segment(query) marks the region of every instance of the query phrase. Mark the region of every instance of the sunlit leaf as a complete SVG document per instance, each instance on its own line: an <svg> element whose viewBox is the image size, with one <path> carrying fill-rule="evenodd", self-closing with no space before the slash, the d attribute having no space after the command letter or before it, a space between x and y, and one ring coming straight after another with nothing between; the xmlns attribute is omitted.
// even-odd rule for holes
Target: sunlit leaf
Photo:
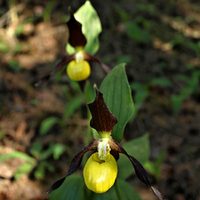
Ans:
<svg viewBox="0 0 200 200"><path fill-rule="evenodd" d="M123 147L127 152L127 153L135 158L143 165L149 158L149 151L150 153L149 145L149 141L148 134L146 134L143 136L125 143L126 144L122 145ZM134 171L133 167L130 161L125 155L121 154L120 153L120 158L117 163L118 163L119 173L118 172L118 177L122 179L125 179L131 175Z"/></svg>
<svg viewBox="0 0 200 200"><path fill-rule="evenodd" d="M99 48L99 43L98 36L101 32L102 31L100 19L99 18L96 11L95 10L92 6L90 2L91 1L86 1L84 5L79 8L79 9L74 15L77 21L79 21L82 25L82 31L85 36L87 39L87 43L85 47L84 46L84 51L85 51L90 54L93 55L96 53ZM68 43L67 46L67 52L70 54L75 53L74 48L72 48Z"/></svg>
<svg viewBox="0 0 200 200"><path fill-rule="evenodd" d="M18 151L14 151L12 152L11 152L4 154L0 156L0 162L2 162L8 159L12 159L17 158L22 159L33 164L37 163L36 162L36 160L28 155L24 153Z"/></svg>
<svg viewBox="0 0 200 200"><path fill-rule="evenodd" d="M53 158L57 160L57 159L61 158L60 157L66 149L66 147L64 145L60 144L58 144L58 143L54 145L53 152Z"/></svg>
<svg viewBox="0 0 200 200"><path fill-rule="evenodd" d="M35 166L29 163L25 163L21 165L20 165L17 170L14 174L14 178L16 179L21 177L22 175L30 172L34 167Z"/></svg>
<svg viewBox="0 0 200 200"><path fill-rule="evenodd" d="M131 94L131 90L126 76L125 69L125 64L121 64L117 66L106 76L106 77L103 81L100 87L100 90L103 94L104 99L109 110L114 114L118 121L118 122L115 126L112 134L112 138L119 143L121 142L123 136L123 132L126 124L132 115L134 106L133 107L133 102Z"/></svg>

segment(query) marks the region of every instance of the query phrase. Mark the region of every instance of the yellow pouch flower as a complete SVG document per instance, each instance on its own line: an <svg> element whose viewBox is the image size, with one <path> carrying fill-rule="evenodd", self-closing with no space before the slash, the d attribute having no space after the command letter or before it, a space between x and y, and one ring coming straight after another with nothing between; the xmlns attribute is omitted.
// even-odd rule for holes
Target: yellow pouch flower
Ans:
<svg viewBox="0 0 200 200"><path fill-rule="evenodd" d="M70 79L77 81L81 81L87 79L89 77L90 73L90 66L88 62L84 60L77 62L73 60L68 64L67 69L67 73Z"/></svg>
<svg viewBox="0 0 200 200"><path fill-rule="evenodd" d="M117 163L115 159L111 154L107 155L106 159L104 160L99 159L97 151L96 153L92 154L88 160L84 168L83 174L86 186L91 190L96 193L103 193L110 189L113 185L116 179L117 175L117 171L118 171L117 167Z"/></svg>

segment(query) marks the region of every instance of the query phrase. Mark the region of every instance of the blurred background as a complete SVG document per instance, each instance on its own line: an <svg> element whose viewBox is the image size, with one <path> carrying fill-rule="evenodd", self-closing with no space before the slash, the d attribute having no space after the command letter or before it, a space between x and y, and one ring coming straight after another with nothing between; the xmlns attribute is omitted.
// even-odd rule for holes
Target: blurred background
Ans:
<svg viewBox="0 0 200 200"><path fill-rule="evenodd" d="M120 63L127 63L126 70L135 103L135 111L134 115L126 127L123 142L133 139L148 133L150 140L150 162L145 166L150 175L152 184L159 189L166 199L177 200L200 200L200 88L199 84L200 70L200 0L110 0L104 1L90 0L96 10L102 23L102 32L100 36L100 49L95 56L112 68ZM66 73L60 73L53 77L39 88L34 88L34 83L51 71L56 64L66 53L65 48L68 37L68 32L65 23L69 18L68 11L69 5L74 12L86 1L51 0L53 1L27 0L22 1L14 0L0 0L0 200L6 200L10 199L43 200L49 199L46 192L54 182L64 176L67 172L71 159L85 146L88 122L87 117L87 110L84 99L78 85L67 78ZM148 188L138 181L137 177L133 174L128 180L144 200L155 200L156 198ZM91 63L92 70L89 80L92 86L95 82L99 86L106 74L100 65ZM151 166L157 167L157 173L152 173ZM77 173L82 173L81 169Z"/></svg>

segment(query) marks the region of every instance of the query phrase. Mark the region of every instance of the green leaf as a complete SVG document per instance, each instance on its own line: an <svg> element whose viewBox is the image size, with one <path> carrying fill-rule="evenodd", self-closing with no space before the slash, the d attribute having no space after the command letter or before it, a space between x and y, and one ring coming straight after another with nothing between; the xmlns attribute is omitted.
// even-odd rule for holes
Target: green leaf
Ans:
<svg viewBox="0 0 200 200"><path fill-rule="evenodd" d="M7 53L9 50L9 46L7 44L1 43L0 44L0 52Z"/></svg>
<svg viewBox="0 0 200 200"><path fill-rule="evenodd" d="M120 197L120 199L127 200L142 200L141 198L132 186L128 183L123 180L122 180L118 178L116 183L119 191Z"/></svg>
<svg viewBox="0 0 200 200"><path fill-rule="evenodd" d="M49 197L49 200L85 200L85 191L84 193L85 185L83 179L80 175L78 175L74 174L66 178L62 185L57 189L52 192Z"/></svg>
<svg viewBox="0 0 200 200"><path fill-rule="evenodd" d="M82 102L82 98L79 97L81 96L79 96L75 97L76 98L70 100L68 103L68 104L65 109L62 119L61 124L65 124L67 119L68 119L68 117L72 116L78 108L80 108Z"/></svg>
<svg viewBox="0 0 200 200"><path fill-rule="evenodd" d="M41 161L43 162L40 162L34 174L36 178L41 179L45 176L46 169L47 170L51 172L55 170L54 166L46 161Z"/></svg>
<svg viewBox="0 0 200 200"><path fill-rule="evenodd" d="M100 20L97 13L90 3L90 1L86 1L84 5L81 6L74 16L78 22L79 21L82 25L82 31L86 38L87 39L87 43L85 47L84 46L84 51L92 55L93 55L97 52L99 48L99 44L98 35L101 33L102 29ZM71 54L75 52L74 48L67 44L67 51L70 55Z"/></svg>
<svg viewBox="0 0 200 200"><path fill-rule="evenodd" d="M66 147L64 145L60 144L59 145L58 143L54 145L53 152L53 158L56 160L60 158L60 157L66 149Z"/></svg>
<svg viewBox="0 0 200 200"><path fill-rule="evenodd" d="M41 142L39 141L37 141L33 143L30 150L31 154L37 158L40 158L41 156L41 152L43 147Z"/></svg>
<svg viewBox="0 0 200 200"><path fill-rule="evenodd" d="M95 93L94 89L90 84L88 80L85 85L84 91L84 95L87 103L89 103L93 101L95 97Z"/></svg>
<svg viewBox="0 0 200 200"><path fill-rule="evenodd" d="M40 129L40 134L43 135L47 133L53 125L57 123L59 119L60 118L54 117L50 117L42 121Z"/></svg>
<svg viewBox="0 0 200 200"><path fill-rule="evenodd" d="M12 152L11 152L4 154L0 156L0 162L2 162L8 159L12 159L17 158L22 159L32 164L35 164L36 162L36 160L28 155L24 153L18 151L14 151Z"/></svg>
<svg viewBox="0 0 200 200"><path fill-rule="evenodd" d="M142 165L149 160L149 151L150 153L149 145L149 141L148 134L145 134L145 135L141 137L130 141L121 146L127 151L127 153L137 159ZM120 153L120 158L117 163L118 163L119 172L118 173L118 178L125 179L129 177L134 171L134 169L131 163L131 162L125 155L121 154Z"/></svg>
<svg viewBox="0 0 200 200"><path fill-rule="evenodd" d="M119 143L121 142L123 135L123 133L125 126L129 120L133 112L133 108L134 108L133 102L131 94L131 90L126 76L125 68L125 64L121 64L117 66L105 77L100 87L100 92L102 92L106 104L109 110L114 114L118 121L113 130L112 137L113 139Z"/></svg>
<svg viewBox="0 0 200 200"><path fill-rule="evenodd" d="M159 179L161 172L161 166L163 162L164 157L166 154L166 149L164 149L159 156L156 162L155 169L156 169L155 172L155 176L157 180Z"/></svg>
<svg viewBox="0 0 200 200"><path fill-rule="evenodd" d="M166 86L172 86L172 83L166 78L155 78L157 79L153 79L152 82L151 80L149 84L151 85Z"/></svg>
<svg viewBox="0 0 200 200"><path fill-rule="evenodd" d="M151 44L152 41L150 36L148 32L147 31L142 29L134 22L126 22L125 24L127 35L136 42L140 43L141 42L149 44Z"/></svg>
<svg viewBox="0 0 200 200"><path fill-rule="evenodd" d="M24 174L29 173L31 170L32 172L32 170L34 167L35 166L29 163L25 163L21 165L20 164L20 168L19 166L17 170L14 174L14 178L16 179L19 178Z"/></svg>

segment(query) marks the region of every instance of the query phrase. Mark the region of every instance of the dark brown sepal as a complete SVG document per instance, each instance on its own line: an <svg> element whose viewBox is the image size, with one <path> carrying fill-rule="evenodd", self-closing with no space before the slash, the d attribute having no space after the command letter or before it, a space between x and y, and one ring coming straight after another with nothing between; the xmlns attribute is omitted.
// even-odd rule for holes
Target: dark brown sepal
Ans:
<svg viewBox="0 0 200 200"><path fill-rule="evenodd" d="M132 164L135 170L137 176L140 180L142 182L150 187L155 195L161 200L165 200L164 199L159 191L151 186L148 174L147 173L143 166L141 165L139 161L138 161L133 157L127 154L127 153L124 149L120 144L113 140L109 140L109 144L111 148L112 149L120 153L122 153L126 155L128 157Z"/></svg>
<svg viewBox="0 0 200 200"><path fill-rule="evenodd" d="M66 175L66 176L59 180L54 183L48 192L49 193L61 186L64 181L66 177L72 174L80 167L82 160L83 156L87 151L92 150L97 148L98 143L100 139L96 139L98 140L95 140L83 148L82 151L77 154L72 160L70 166Z"/></svg>
<svg viewBox="0 0 200 200"><path fill-rule="evenodd" d="M83 35L82 30L82 24L77 21L72 13L71 12L70 20L66 23L68 27L69 31L69 37L68 41L71 46L75 48L78 47L84 47L86 45L87 41L85 36Z"/></svg>
<svg viewBox="0 0 200 200"><path fill-rule="evenodd" d="M107 65L103 63L99 60L93 56L85 52L83 52L84 56L84 59L88 61L92 61L97 63L100 64L106 73L109 73L111 70Z"/></svg>
<svg viewBox="0 0 200 200"><path fill-rule="evenodd" d="M110 132L112 133L114 127L117 122L117 120L116 118L108 109L103 98L103 94L96 89L98 88L95 88L96 93L96 97L94 101L92 103L88 104L88 106L92 115L92 118L90 122L90 126L95 129L96 129L97 132Z"/></svg>
<svg viewBox="0 0 200 200"><path fill-rule="evenodd" d="M49 78L57 72L61 70L65 65L67 63L74 59L74 55L76 54L73 54L69 56L66 56L56 64L56 66L50 74L44 77L39 81L35 84L35 87L37 87L41 85L47 81L48 79L49 81Z"/></svg>

